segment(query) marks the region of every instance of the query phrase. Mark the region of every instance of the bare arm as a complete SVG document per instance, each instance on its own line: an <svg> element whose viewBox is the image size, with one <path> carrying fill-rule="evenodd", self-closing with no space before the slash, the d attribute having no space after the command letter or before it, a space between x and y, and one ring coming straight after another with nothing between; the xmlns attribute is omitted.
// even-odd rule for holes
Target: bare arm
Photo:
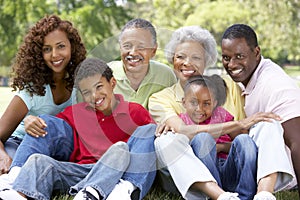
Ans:
<svg viewBox="0 0 300 200"><path fill-rule="evenodd" d="M22 120L26 115L28 111L27 107L21 98L15 95L8 106L0 119L0 174L5 173L7 173L12 160L11 159L6 152L4 148L4 144L8 138L12 135L13 131L15 130Z"/></svg>
<svg viewBox="0 0 300 200"><path fill-rule="evenodd" d="M300 147L299 149L300 139L299 135L300 131L300 117L295 117L297 118L293 118L282 123L282 124L284 131L284 137L286 145L288 146L291 151L291 154L293 166L297 177L299 177L300 175L300 158L299 160L300 154ZM299 179L298 181L298 186L299 184Z"/></svg>
<svg viewBox="0 0 300 200"><path fill-rule="evenodd" d="M169 130L171 126L173 128L175 132L185 134L191 139L197 134L201 132L207 132L211 134L214 138L218 138L222 135L228 134L233 138L242 133L247 133L251 126L261 121L271 121L271 119L281 120L279 119L281 118L277 115L272 113L257 113L254 115L238 121L232 121L218 124L200 125L185 125L185 123L177 116L170 117L165 123L167 125L162 129L161 129L157 131L161 133Z"/></svg>

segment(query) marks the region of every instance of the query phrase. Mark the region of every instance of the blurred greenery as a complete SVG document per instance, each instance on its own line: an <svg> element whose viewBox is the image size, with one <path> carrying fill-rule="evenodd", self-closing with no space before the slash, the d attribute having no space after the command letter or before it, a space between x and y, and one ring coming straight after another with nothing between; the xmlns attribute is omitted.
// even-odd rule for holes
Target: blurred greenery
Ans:
<svg viewBox="0 0 300 200"><path fill-rule="evenodd" d="M157 27L159 47L156 58L164 63L163 48L173 30L186 25L200 25L212 32L216 39L219 46L222 33L229 26L234 23L246 23L253 27L257 33L263 55L272 59L281 65L286 64L291 64L300 66L300 41L299 37L300 27L300 4L299 0L283 0L279 1L269 0L196 0L189 1L183 0L69 0L46 0L42 1L32 0L0 0L0 44L1 48L0 55L0 75L5 76L9 75L11 63L24 36L30 26L47 14L58 14L64 19L70 20L79 31L88 50L89 55L100 57L107 61L113 60L118 58L117 36L122 26L130 19L136 17L144 18L149 20ZM181 199L175 196L169 195L160 191L154 190L144 199ZM282 192L276 194L278 199L297 199L297 192ZM293 77L300 77L300 67L294 66L285 66L284 69ZM56 196L55 200L68 200L68 196ZM2 93L3 89L8 90L7 88L0 88Z"/></svg>
<svg viewBox="0 0 300 200"><path fill-rule="evenodd" d="M282 65L287 63L300 65L300 41L299 37L300 27L300 4L299 0L283 0L279 1L267 0L194 0L190 1L182 0L71 0L46 0L42 1L30 0L0 0L0 44L1 48L0 55L0 66L9 67L28 28L45 15L54 13L59 15L64 19L72 21L75 27L79 30L90 55L100 57L107 61L119 58L118 46L116 38L122 26L131 18L140 17L150 20L157 27L159 45L160 47L155 58L162 62L166 62L163 55L164 46L173 30L186 25L199 25L211 31L215 37L218 43L220 52L220 41L223 31L230 25L234 23L246 23L252 26L258 34L259 43L261 47L263 55L272 59ZM0 75L4 75L2 71L0 71Z"/></svg>

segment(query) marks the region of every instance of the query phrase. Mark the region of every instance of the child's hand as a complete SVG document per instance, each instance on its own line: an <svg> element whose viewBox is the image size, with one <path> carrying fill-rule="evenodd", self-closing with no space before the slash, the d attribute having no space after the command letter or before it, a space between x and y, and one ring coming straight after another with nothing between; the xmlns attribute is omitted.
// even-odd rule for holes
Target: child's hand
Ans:
<svg viewBox="0 0 300 200"><path fill-rule="evenodd" d="M156 134L155 132L156 137L158 137L162 134L165 134L169 131L173 132L174 134L175 132L174 128L173 128L169 126L164 123L162 124L158 124L156 130Z"/></svg>
<svg viewBox="0 0 300 200"><path fill-rule="evenodd" d="M43 137L48 133L44 130L47 126L44 120L40 118L35 116L29 115L24 119L25 127L25 131L30 135L34 137L39 137L41 136Z"/></svg>

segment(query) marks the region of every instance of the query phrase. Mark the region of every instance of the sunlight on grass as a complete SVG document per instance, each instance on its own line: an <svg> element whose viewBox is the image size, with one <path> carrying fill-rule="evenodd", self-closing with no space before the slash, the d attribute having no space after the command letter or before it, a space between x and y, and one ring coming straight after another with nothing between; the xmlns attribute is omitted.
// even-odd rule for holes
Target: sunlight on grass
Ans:
<svg viewBox="0 0 300 200"><path fill-rule="evenodd" d="M2 116L2 114L5 110L11 100L14 95L15 94L11 91L12 89L8 87L0 87L0 116Z"/></svg>

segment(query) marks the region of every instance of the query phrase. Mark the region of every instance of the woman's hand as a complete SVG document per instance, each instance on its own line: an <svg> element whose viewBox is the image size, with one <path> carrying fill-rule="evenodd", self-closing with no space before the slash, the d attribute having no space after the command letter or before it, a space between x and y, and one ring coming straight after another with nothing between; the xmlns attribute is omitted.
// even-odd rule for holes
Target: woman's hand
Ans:
<svg viewBox="0 0 300 200"><path fill-rule="evenodd" d="M40 118L35 116L29 115L24 120L25 127L25 131L30 135L34 137L40 137L40 136L44 137L47 133L45 130L45 129L47 126L47 125L44 120Z"/></svg>

